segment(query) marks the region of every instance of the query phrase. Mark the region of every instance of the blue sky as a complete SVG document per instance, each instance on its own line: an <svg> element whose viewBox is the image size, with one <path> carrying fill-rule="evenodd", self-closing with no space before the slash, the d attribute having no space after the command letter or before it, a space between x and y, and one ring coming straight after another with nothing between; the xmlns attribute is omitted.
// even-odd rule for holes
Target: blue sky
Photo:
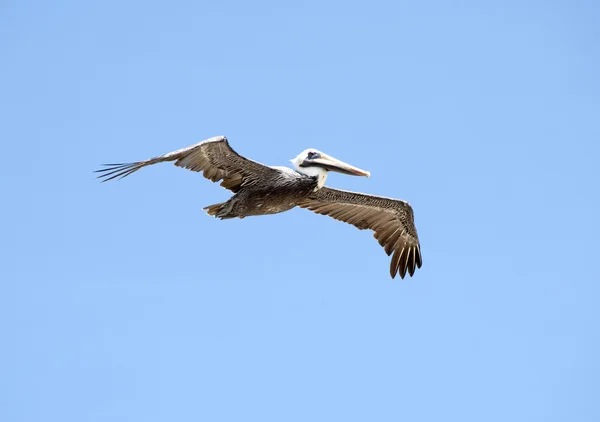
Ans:
<svg viewBox="0 0 600 422"><path fill-rule="evenodd" d="M600 310L598 158L600 153L600 7L593 1L422 2L145 2L5 1L0 4L2 169L0 323L6 343L0 350L0 419L7 421L365 421L600 421ZM412 279L389 279L388 258L369 233L301 209L273 216L224 221L208 218L201 207L227 199L229 193L198 175L167 165L151 167L117 183L99 184L92 173L101 163L143 160L222 133L239 153L270 165L284 165L306 147L316 148L372 172L370 179L331 174L327 185L410 200L413 206L423 252L423 266Z"/></svg>

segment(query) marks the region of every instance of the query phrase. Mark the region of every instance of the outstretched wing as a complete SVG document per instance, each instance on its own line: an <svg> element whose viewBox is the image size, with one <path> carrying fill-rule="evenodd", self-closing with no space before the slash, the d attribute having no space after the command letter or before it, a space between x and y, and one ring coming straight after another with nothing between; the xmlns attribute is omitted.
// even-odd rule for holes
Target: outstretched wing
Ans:
<svg viewBox="0 0 600 422"><path fill-rule="evenodd" d="M217 136L191 146L143 161L121 164L106 164L107 168L95 171L102 174L98 176L103 182L117 178L123 178L146 166L162 162L171 161L177 166L198 172L202 172L204 177L214 182L222 180L221 186L236 193L243 184L250 184L275 174L277 170L241 156L232 149L225 136Z"/></svg>
<svg viewBox="0 0 600 422"><path fill-rule="evenodd" d="M413 210L407 202L394 199L363 194L323 187L310 196L306 201L298 206L312 211L353 225L360 229L370 229L374 231L374 236L384 248L388 256L393 253L390 266L390 274L393 279L398 272L403 279L407 271L411 277L416 268L420 268L422 264L420 246L414 222Z"/></svg>

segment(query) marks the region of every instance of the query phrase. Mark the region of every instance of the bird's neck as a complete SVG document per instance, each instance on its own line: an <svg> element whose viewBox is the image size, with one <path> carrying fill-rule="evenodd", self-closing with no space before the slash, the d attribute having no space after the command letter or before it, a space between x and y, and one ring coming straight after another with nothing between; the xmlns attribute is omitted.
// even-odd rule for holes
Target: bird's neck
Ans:
<svg viewBox="0 0 600 422"><path fill-rule="evenodd" d="M317 186L315 190L321 189L324 185L327 179L328 171L322 168L318 167L299 167L298 165L297 169L299 172L305 175L316 178L317 182Z"/></svg>

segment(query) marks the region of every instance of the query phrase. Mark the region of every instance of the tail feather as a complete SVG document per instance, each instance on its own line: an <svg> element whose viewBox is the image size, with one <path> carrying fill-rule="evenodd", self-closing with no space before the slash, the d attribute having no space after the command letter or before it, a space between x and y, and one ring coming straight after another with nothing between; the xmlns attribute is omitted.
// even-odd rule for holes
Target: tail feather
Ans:
<svg viewBox="0 0 600 422"><path fill-rule="evenodd" d="M213 216L217 216L217 215L224 205L226 203L218 203L216 204L210 205L203 208L203 210L206 210L208 215Z"/></svg>

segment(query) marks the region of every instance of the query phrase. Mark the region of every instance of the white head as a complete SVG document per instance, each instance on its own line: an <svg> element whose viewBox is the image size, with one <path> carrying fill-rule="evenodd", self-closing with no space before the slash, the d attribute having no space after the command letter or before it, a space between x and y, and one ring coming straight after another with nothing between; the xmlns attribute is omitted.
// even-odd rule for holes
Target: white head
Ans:
<svg viewBox="0 0 600 422"><path fill-rule="evenodd" d="M328 171L334 171L350 175L370 177L370 172L358 168L345 163L315 149L306 149L291 161L297 171L308 176L317 177L319 190L324 184L327 177Z"/></svg>

